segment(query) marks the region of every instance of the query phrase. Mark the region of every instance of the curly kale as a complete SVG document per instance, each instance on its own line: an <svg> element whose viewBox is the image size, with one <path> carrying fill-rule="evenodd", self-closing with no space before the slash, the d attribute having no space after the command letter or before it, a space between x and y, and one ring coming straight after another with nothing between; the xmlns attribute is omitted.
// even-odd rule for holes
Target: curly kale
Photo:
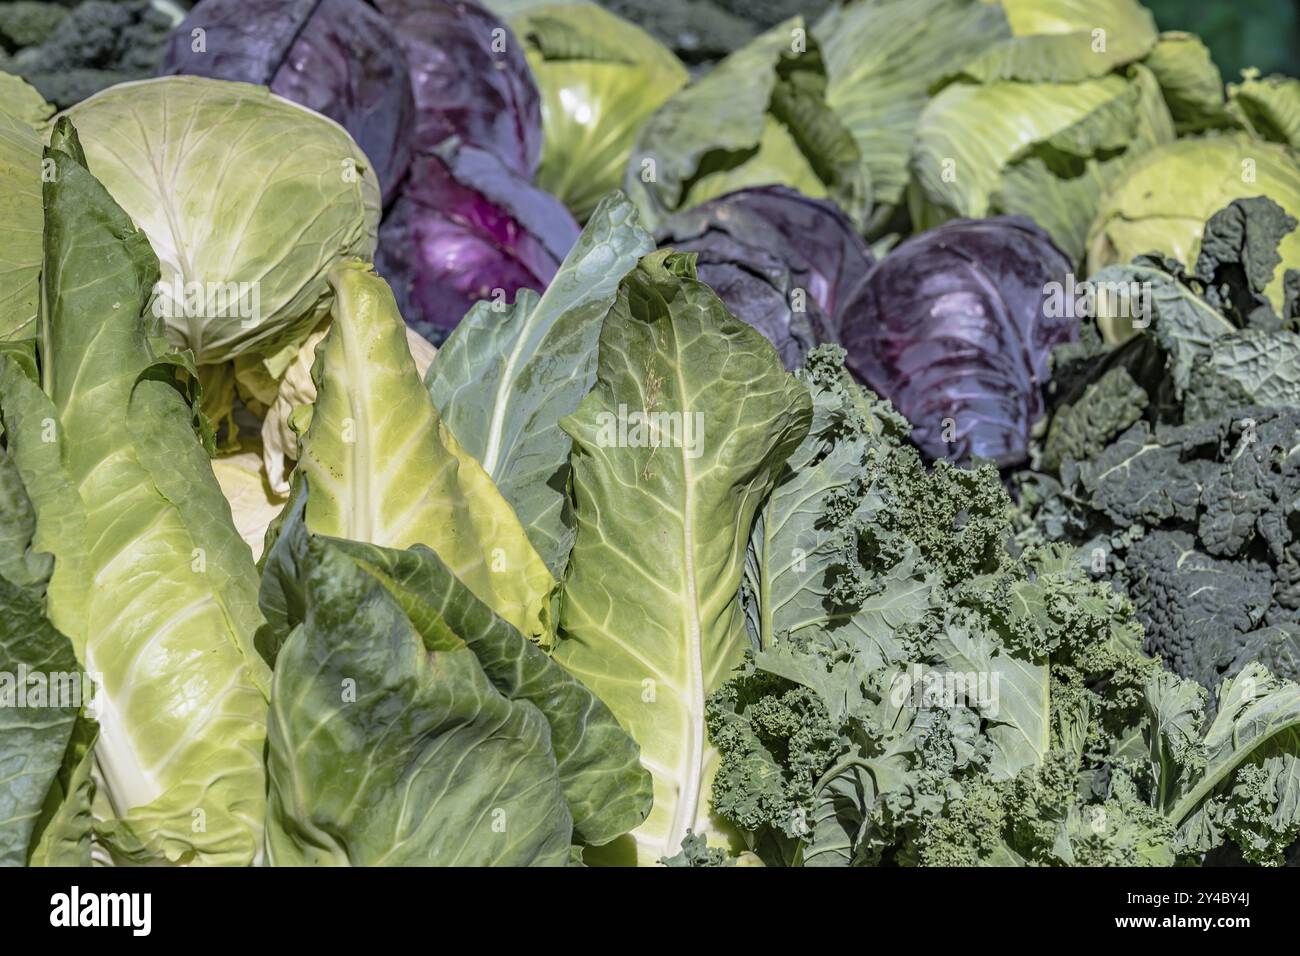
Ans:
<svg viewBox="0 0 1300 956"><path fill-rule="evenodd" d="M712 793L713 809L748 835L752 850L770 864L818 866L871 865L1171 865L1234 840L1250 859L1272 862L1300 819L1300 786L1263 757L1295 755L1300 689L1251 663L1243 684L1225 686L1213 724L1206 724L1204 690L1167 672L1141 651L1142 629L1132 603L1106 579L1090 576L1067 545L1037 543L1011 554L1014 512L996 471L939 465L927 472L888 407L850 382L834 348L813 351L801 376L814 399L814 427L759 515L747 558L744 599L754 645L740 669L707 701L707 731L720 756ZM1262 502L1254 524L1225 526L1224 543L1276 534ZM1231 433L1201 430L1193 440L1231 452ZM1172 516L1191 514L1176 493L1151 505Z"/></svg>
<svg viewBox="0 0 1300 956"><path fill-rule="evenodd" d="M709 846L705 837L694 833L688 829L678 853L671 857L662 858L659 862L664 866L684 868L723 867L735 865L736 859L730 856L725 849Z"/></svg>

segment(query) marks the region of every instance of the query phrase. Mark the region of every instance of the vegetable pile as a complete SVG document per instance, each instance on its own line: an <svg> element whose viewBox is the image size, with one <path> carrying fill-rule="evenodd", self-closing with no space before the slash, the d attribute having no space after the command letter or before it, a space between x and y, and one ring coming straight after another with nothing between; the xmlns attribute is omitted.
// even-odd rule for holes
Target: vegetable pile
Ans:
<svg viewBox="0 0 1300 956"><path fill-rule="evenodd" d="M449 0L91 3L44 18L39 2L0 22L0 163L0 507L0 860L4 865L1279 865L1298 856L1300 801L1300 81L1248 72L1227 85L1197 37L1161 31L1137 0L841 0L760 30L715 30L687 61L608 4ZM57 55L63 30L137 23L114 43L87 33L84 67Z"/></svg>

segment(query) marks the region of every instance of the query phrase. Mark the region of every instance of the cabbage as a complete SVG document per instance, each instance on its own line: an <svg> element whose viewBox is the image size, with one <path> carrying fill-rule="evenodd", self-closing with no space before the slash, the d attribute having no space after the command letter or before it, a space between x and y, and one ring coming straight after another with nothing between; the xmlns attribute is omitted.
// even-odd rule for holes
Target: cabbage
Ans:
<svg viewBox="0 0 1300 956"><path fill-rule="evenodd" d="M618 187L637 132L643 121L688 81L686 69L668 49L638 27L601 8L588 4L564 4L537 8L512 19L511 26L526 45L528 61L542 94L543 150L536 183L565 202L577 218L584 221L606 193Z"/></svg>
<svg viewBox="0 0 1300 956"><path fill-rule="evenodd" d="M953 217L980 217L1007 214L1028 216L1048 231L1054 241L1076 262L1083 258L1087 230L1104 189L1134 157L1174 137L1173 122L1153 73L1137 61L1154 47L1157 39L1151 16L1133 0L1009 0L1004 6L1014 35L953 69L951 79L926 106L919 119L912 149L908 205L914 227L924 230Z"/></svg>
<svg viewBox="0 0 1300 956"><path fill-rule="evenodd" d="M304 516L310 531L403 550L419 543L432 548L477 598L531 639L550 639L548 601L555 584L548 569L532 547L516 515L478 462L460 446L437 412L407 345L406 330L389 287L360 262L338 264L329 276L337 295L330 329L319 348L314 374L317 401L293 422L302 432L300 461L294 473L295 496L305 482L312 490Z"/></svg>
<svg viewBox="0 0 1300 956"><path fill-rule="evenodd" d="M1114 182L1101 203L1087 238L1088 268L1091 274L1110 264L1127 263L1140 254L1162 253L1190 266L1196 262L1206 220L1233 199L1267 195L1293 217L1300 217L1300 163L1295 150L1283 145L1259 141L1240 133L1178 140L1145 155ZM1278 247L1282 262L1265 291L1274 309L1281 314L1284 298L1283 283L1285 270L1300 268L1300 233L1291 232ZM1131 326L1123 319L1100 323L1109 341L1121 341L1131 334Z"/></svg>
<svg viewBox="0 0 1300 956"><path fill-rule="evenodd" d="M415 109L410 77L397 34L380 14L360 0L201 0L169 37L160 73L193 75L265 85L278 95L308 107L340 123L351 134L373 165L386 200L394 194L409 164ZM203 32L201 46L194 32Z"/></svg>
<svg viewBox="0 0 1300 956"><path fill-rule="evenodd" d="M1001 7L978 0L852 0L834 5L812 28L826 59L827 102L855 138L869 176L874 202L868 229L872 234L885 228L897 208L902 207L909 176L908 163L917 120L930 95L930 88L956 65L1011 34Z"/></svg>
<svg viewBox="0 0 1300 956"><path fill-rule="evenodd" d="M778 480L786 459L807 433L812 411L807 390L783 370L772 346L753 329L731 316L710 289L694 277L691 256L662 251L647 256L626 276L602 329L595 386L560 426L573 438L572 479L576 537L565 582L555 659L599 696L641 747L642 761L654 777L654 804L644 825L591 858L647 865L678 852L690 829L741 849L741 836L711 812L708 794L721 757L705 734L704 703L743 659L748 642L739 593L749 530L762 502ZM643 422L645 413L670 417Z"/></svg>
<svg viewBox="0 0 1300 956"><path fill-rule="evenodd" d="M1229 109L1246 128L1262 138L1300 148L1300 79L1282 76L1272 76L1260 79L1255 70L1243 71L1243 82L1229 85Z"/></svg>
<svg viewBox="0 0 1300 956"><path fill-rule="evenodd" d="M415 159L408 185L383 224L376 268L390 283L403 315L412 328L439 343L477 300L491 300L499 310L522 289L544 290L578 235L580 229L562 203L519 176L493 154L450 140L434 153Z"/></svg>
<svg viewBox="0 0 1300 956"><path fill-rule="evenodd" d="M367 158L339 125L305 108L252 85L185 76L120 84L66 111L80 133L90 168L125 212L142 228L161 263L161 282L151 308L165 319L172 343L192 351L198 365L220 364L250 352L274 363L287 361L301 340L328 312L331 297L324 277L332 265L347 255L371 256L376 244L380 200L378 182Z"/></svg>
<svg viewBox="0 0 1300 956"><path fill-rule="evenodd" d="M797 16L778 25L729 56L701 78L678 92L649 117L639 131L624 177L625 188L649 228L657 228L668 215L732 191L750 186L787 185L815 198L828 196L856 223L862 221L870 204L870 185L855 141L826 102L827 77L820 47Z"/></svg>
<svg viewBox="0 0 1300 956"><path fill-rule="evenodd" d="M0 341L33 337L38 306L38 283L42 251L41 242L43 215L41 203L41 142L37 128L53 111L32 87L15 77L0 73L0 220L6 224L0 245Z"/></svg>
<svg viewBox="0 0 1300 956"><path fill-rule="evenodd" d="M269 673L252 646L260 619L253 557L238 535L193 425L194 411L182 394L184 359L158 353L160 341L145 305L160 269L146 238L89 173L71 123L61 118L46 156L54 174L44 185L45 234L40 384L11 355L0 361L0 398L6 442L36 511L34 549L55 556L45 600L49 620L72 641L80 665L97 680L96 707L101 733L93 756L98 784L95 836L116 858L139 862L252 863L261 842L265 782L262 762Z"/></svg>
<svg viewBox="0 0 1300 956"><path fill-rule="evenodd" d="M1050 317L1043 305L1048 283L1064 283L1071 263L1040 228L1025 219L955 220L905 241L872 269L859 295L845 307L843 338L850 368L878 395L889 400L912 425L912 440L930 457L964 461L985 457L1006 468L1026 461L1032 429L1044 410L1041 388L1049 380L1051 348L1078 336L1074 315Z"/></svg>
<svg viewBox="0 0 1300 956"><path fill-rule="evenodd" d="M630 200L613 192L597 207L571 251L542 295L525 289L507 309L499 310L487 302L475 306L451 335L430 366L425 383L450 432L483 467L514 510L540 556L557 577L562 577L573 538L573 519L567 491L571 442L557 422L575 409L594 381L600 330L622 279L655 244L641 227Z"/></svg>
<svg viewBox="0 0 1300 956"><path fill-rule="evenodd" d="M432 152L449 137L492 154L517 175L530 180L537 171L542 141L539 95L520 44L501 20L475 3L464 0L374 0L396 32L410 70L417 110L415 145L418 152Z"/></svg>
<svg viewBox="0 0 1300 956"><path fill-rule="evenodd" d="M807 198L786 187L772 186L737 191L674 215L659 232L660 244L695 254L698 277L712 288L732 314L758 329L776 346L788 370L801 367L805 353L820 342L840 342L843 310L861 285L872 262L871 253L845 216L830 202Z"/></svg>
<svg viewBox="0 0 1300 956"><path fill-rule="evenodd" d="M1227 112L1222 77L1207 48L1198 37L1188 33L1170 32L1162 33L1144 63L1154 74L1175 124L1176 131L1181 135L1232 125L1232 121Z"/></svg>

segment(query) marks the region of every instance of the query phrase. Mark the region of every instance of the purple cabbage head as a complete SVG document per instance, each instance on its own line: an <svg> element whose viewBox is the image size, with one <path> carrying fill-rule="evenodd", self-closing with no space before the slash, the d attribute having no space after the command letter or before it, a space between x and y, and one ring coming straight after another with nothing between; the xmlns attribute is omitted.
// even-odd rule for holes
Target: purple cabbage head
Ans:
<svg viewBox="0 0 1300 956"><path fill-rule="evenodd" d="M538 169L542 138L540 97L521 45L501 20L477 4L460 0L373 0L396 32L410 70L418 116L414 142L418 152L430 152L450 136L457 136L463 144L493 153L510 169L531 181Z"/></svg>
<svg viewBox="0 0 1300 956"><path fill-rule="evenodd" d="M201 0L168 38L161 73L193 75L265 85L277 94L333 119L349 132L373 164L386 201L394 195L408 167L412 152L416 105L410 71L402 55L397 33L379 13L361 0Z"/></svg>
<svg viewBox="0 0 1300 956"><path fill-rule="evenodd" d="M697 275L716 292L731 312L759 330L776 346L787 368L799 368L807 351L819 343L841 341L840 327L844 309L862 285L872 262L871 252L835 204L811 198L783 185L739 190L673 215L657 236L661 245L697 254Z"/></svg>
<svg viewBox="0 0 1300 956"><path fill-rule="evenodd" d="M472 304L481 299L512 301L520 288L544 291L580 231L562 202L517 175L491 153L450 140L432 154L415 157L404 191L382 225L376 263L378 272L389 281L407 323L437 344L456 326Z"/></svg>
<svg viewBox="0 0 1300 956"><path fill-rule="evenodd" d="M1076 339L1078 322L1073 317L1049 318L1044 307L1048 283L1064 282L1072 264L1041 228L1022 217L999 217L981 220L954 220L903 242L872 269L859 293L845 309L842 335L850 367L870 388L889 400L913 424L912 438L929 457L964 460L980 456L1006 468L1026 461L1032 426L1044 412L1042 388L1049 374L1049 358L1053 346Z"/></svg>

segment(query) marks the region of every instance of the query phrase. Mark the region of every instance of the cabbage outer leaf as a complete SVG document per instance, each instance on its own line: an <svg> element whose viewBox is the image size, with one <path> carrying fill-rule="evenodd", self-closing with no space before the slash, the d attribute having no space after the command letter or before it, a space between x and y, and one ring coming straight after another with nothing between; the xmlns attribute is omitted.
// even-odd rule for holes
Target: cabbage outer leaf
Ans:
<svg viewBox="0 0 1300 956"><path fill-rule="evenodd" d="M479 599L525 634L540 641L550 637L549 602L555 583L548 569L531 545L516 515L473 456L465 452L441 418L423 384L407 344L405 326L389 287L362 262L337 265L329 277L336 299L330 330L319 350L316 369L317 395L302 442L299 470L312 490L305 517L312 532L401 549L417 544L429 545Z"/></svg>
<svg viewBox="0 0 1300 956"><path fill-rule="evenodd" d="M35 101L44 102L34 90L17 78L0 73L0 184L0 220L5 223L4 237L0 242L0 342L35 336L38 305L38 288L42 251L41 140L34 123L44 118L34 106Z"/></svg>
<svg viewBox="0 0 1300 956"><path fill-rule="evenodd" d="M688 829L736 844L736 835L709 811L707 801L719 756L704 734L704 701L741 661L748 643L738 593L749 530L759 505L775 483L782 464L806 434L812 414L807 390L783 370L775 350L757 331L728 314L714 294L694 278L693 257L660 251L647 257L624 281L602 332L596 385L574 414L560 424L573 438L573 480L577 534L566 581L556 659L601 697L641 746L643 764L654 776L654 806L646 822L606 855L588 854L591 860L651 863L678 852ZM611 424L622 410L703 414L704 429L698 445L620 446Z"/></svg>
<svg viewBox="0 0 1300 956"><path fill-rule="evenodd" d="M573 831L544 714L533 703L501 694L465 642L435 610L413 621L376 572L368 571L324 538L312 537L301 557L306 616L281 649L275 670L268 738L269 799L266 857L272 865L566 865Z"/></svg>
<svg viewBox="0 0 1300 956"><path fill-rule="evenodd" d="M654 249L654 241L639 225L634 206L616 192L601 203L543 295L521 290L514 304L501 313L485 302L472 308L428 368L427 385L447 427L469 454L475 457L513 507L539 554L554 574L561 575L574 537L566 490L571 440L558 426L559 419L575 410L594 382L600 328L622 280L641 257Z"/></svg>
<svg viewBox="0 0 1300 956"><path fill-rule="evenodd" d="M70 638L84 669L102 678L96 706L102 733L95 750L96 773L107 796L108 817L97 821L97 835L115 855L140 862L250 863L260 841L264 804L262 754L269 675L253 650L252 637L259 623L256 573L248 547L240 540L193 425L191 408L175 386L175 361L157 361L142 313L158 268L146 238L87 171L75 134L65 119L54 131L54 177L45 184L45 257L42 325L44 394L9 360L0 379L10 448L38 514L34 547L56 556L46 604L51 621Z"/></svg>
<svg viewBox="0 0 1300 956"><path fill-rule="evenodd" d="M827 102L853 135L869 174L876 206L891 208L900 204L909 178L908 161L917 120L930 95L930 86L959 63L1011 34L1001 7L976 0L857 0L833 6L813 28L825 56L828 77ZM876 210L873 222L884 217Z"/></svg>
<svg viewBox="0 0 1300 956"><path fill-rule="evenodd" d="M580 221L586 220L606 193L619 187L635 137L643 121L688 81L687 70L674 54L642 29L612 13L591 4L556 4L525 12L511 21L511 27L527 47L527 58L542 97L543 147L536 183L563 201Z"/></svg>

